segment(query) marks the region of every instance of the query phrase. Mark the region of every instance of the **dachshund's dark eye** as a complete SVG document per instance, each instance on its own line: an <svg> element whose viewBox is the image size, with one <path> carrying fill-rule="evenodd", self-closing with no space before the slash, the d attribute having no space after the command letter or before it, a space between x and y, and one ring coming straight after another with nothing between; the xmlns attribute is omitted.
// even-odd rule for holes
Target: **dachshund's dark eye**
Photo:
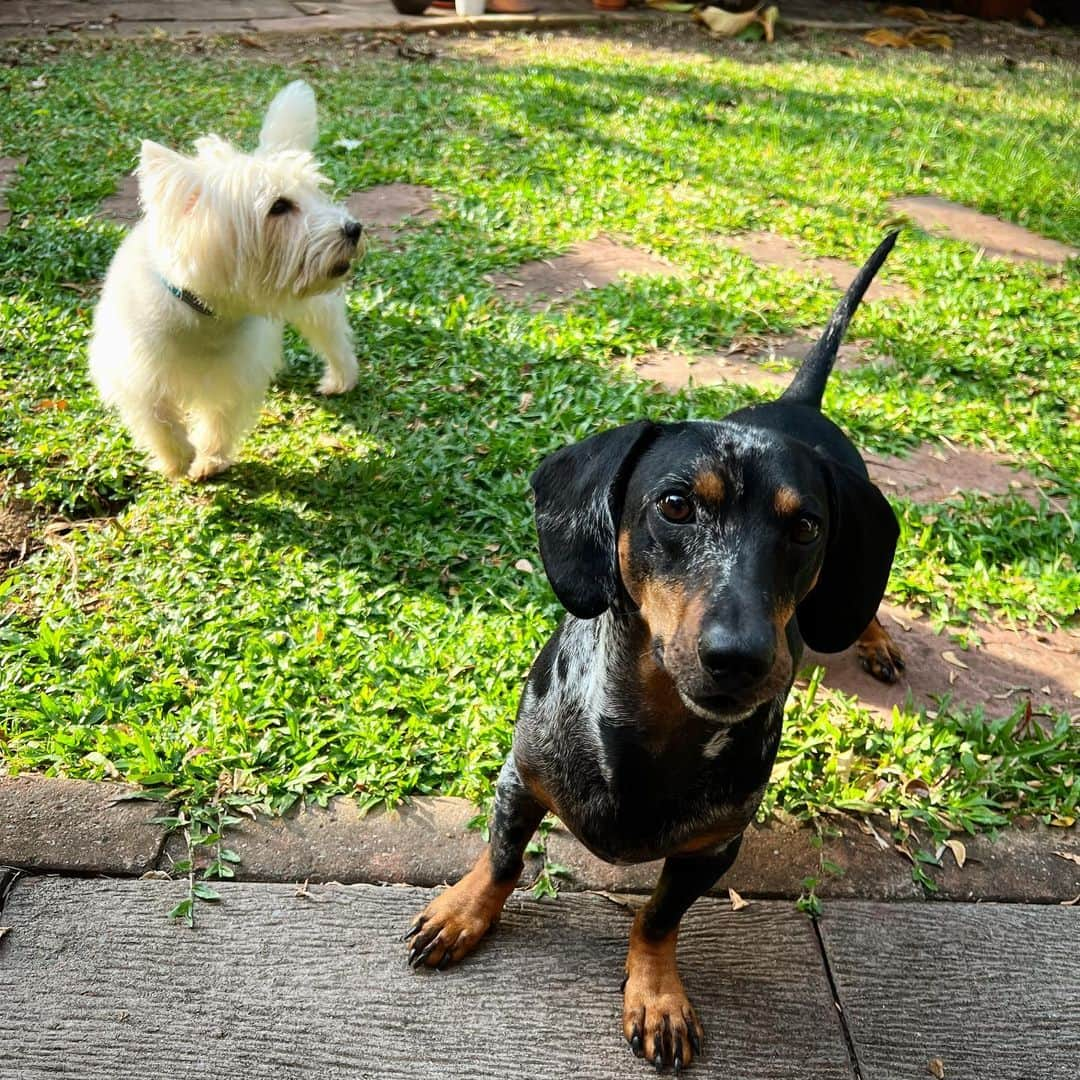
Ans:
<svg viewBox="0 0 1080 1080"><path fill-rule="evenodd" d="M679 524L687 523L693 519L694 513L693 505L687 497L677 493L669 493L662 496L657 503L657 508L662 517L669 522Z"/></svg>
<svg viewBox="0 0 1080 1080"><path fill-rule="evenodd" d="M813 542L819 537L821 528L819 521L808 515L804 514L799 516L792 526L791 535L792 540L796 543L805 545Z"/></svg>
<svg viewBox="0 0 1080 1080"><path fill-rule="evenodd" d="M268 213L269 216L279 216L287 213L295 209L295 204L287 198L282 197L275 200L270 207Z"/></svg>

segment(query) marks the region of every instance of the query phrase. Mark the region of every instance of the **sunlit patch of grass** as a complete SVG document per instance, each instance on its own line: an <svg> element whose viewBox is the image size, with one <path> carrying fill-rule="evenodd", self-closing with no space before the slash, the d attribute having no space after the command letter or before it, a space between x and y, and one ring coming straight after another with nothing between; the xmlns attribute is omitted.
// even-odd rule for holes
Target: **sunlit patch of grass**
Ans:
<svg viewBox="0 0 1080 1080"><path fill-rule="evenodd" d="M15 492L45 513L115 519L72 531L0 580L0 751L7 767L173 788L192 805L224 793L281 811L299 799L350 791L369 804L427 791L483 797L508 747L519 684L559 613L542 575L514 568L536 555L526 477L545 452L604 427L637 418L717 417L758 395L734 386L655 396L616 363L650 348L713 349L746 332L788 333L822 324L835 296L819 282L756 266L715 238L745 228L773 229L822 254L860 261L883 233L892 195L930 190L1073 242L1080 234L1080 147L1066 121L1076 103L1076 72L1054 62L1011 72L992 64L903 55L846 61L816 46L789 41L747 63L708 51L652 51L614 35L559 49L532 38L501 55L492 43L421 66L367 57L302 69L217 48L199 56L159 43L70 52L9 70L0 145L29 159L7 197L16 219L0 240L0 460ZM361 356L361 385L342 400L315 399L316 364L296 338L287 340L288 365L238 466L216 485L172 486L148 473L88 387L84 356L94 290L122 233L92 212L132 165L141 136L183 145L209 129L251 143L271 93L298 74L315 83L324 124L319 154L340 192L399 179L439 190L442 218L407 234L398 250L374 245L350 289L350 313ZM865 306L852 329L895 365L836 376L825 405L865 449L892 453L938 437L1007 452L1048 483L1064 514L978 497L936 508L897 503L904 528L889 595L959 627L974 618L1037 624L1073 620L1079 602L1075 523L1080 513L1080 274L985 260L966 246L907 230L887 269L915 298ZM852 701L795 693L770 804L805 819L838 809L879 810L940 830L996 827L1021 807L1048 820L1076 814L1079 732L1062 721L1050 736L943 707L934 718L901 712L885 725ZM620 236L678 262L685 278L622 282L565 309L537 315L499 302L485 276L601 232Z"/></svg>

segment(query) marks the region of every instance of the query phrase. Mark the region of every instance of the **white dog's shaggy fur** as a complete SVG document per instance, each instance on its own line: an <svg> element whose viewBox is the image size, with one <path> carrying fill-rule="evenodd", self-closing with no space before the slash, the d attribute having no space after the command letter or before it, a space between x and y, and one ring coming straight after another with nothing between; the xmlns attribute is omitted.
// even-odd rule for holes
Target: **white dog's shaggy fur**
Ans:
<svg viewBox="0 0 1080 1080"><path fill-rule="evenodd" d="M90 370L104 401L116 407L138 446L151 455L153 466L171 477L207 478L229 467L241 437L254 425L271 379L280 362L284 320L295 326L327 363L319 392L341 394L356 385L357 367L347 322L342 281L359 249L360 227L343 208L328 201L311 151L316 139L316 102L310 86L298 80L280 92L268 108L255 154L244 154L213 135L197 140L195 157L185 157L149 140L142 143L138 177L144 216L122 244L110 266L95 316L90 352Z"/></svg>

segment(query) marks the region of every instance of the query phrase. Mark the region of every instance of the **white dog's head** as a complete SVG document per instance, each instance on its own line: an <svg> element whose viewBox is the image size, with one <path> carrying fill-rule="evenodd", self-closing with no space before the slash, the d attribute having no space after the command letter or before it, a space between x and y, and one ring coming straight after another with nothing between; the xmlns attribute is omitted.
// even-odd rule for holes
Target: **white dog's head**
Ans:
<svg viewBox="0 0 1080 1080"><path fill-rule="evenodd" d="M273 99L265 119L255 154L244 154L213 134L197 140L195 157L184 156L149 140L143 142L138 173L140 194L158 272L172 283L198 295L218 310L269 314L285 302L338 288L360 249L361 226L344 208L329 201L322 190L328 181L319 172L311 152L316 138L315 96L306 82L292 82Z"/></svg>

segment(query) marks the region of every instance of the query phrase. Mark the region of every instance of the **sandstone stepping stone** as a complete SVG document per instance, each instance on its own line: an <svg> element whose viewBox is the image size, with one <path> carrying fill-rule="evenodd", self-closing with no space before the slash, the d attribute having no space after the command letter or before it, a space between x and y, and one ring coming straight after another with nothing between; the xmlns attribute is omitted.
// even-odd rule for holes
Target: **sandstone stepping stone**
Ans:
<svg viewBox="0 0 1080 1080"><path fill-rule="evenodd" d="M123 178L116 192L103 200L98 208L98 215L107 220L123 226L132 226L142 217L139 199L138 182L135 175L129 174Z"/></svg>
<svg viewBox="0 0 1080 1080"><path fill-rule="evenodd" d="M1034 712L1058 711L1073 716L1080 715L1080 630L1021 631L980 623L976 628L982 644L964 650L945 634L935 634L926 617L906 608L885 604L881 610L882 622L904 655L906 670L900 681L892 686L878 682L860 668L854 649L827 655L807 652L803 664L818 664L827 669L823 685L858 697L861 704L887 717L895 706L903 706L909 693L916 708L937 709L935 698L946 695L965 708L982 707L988 717L1008 716L1028 697Z"/></svg>
<svg viewBox="0 0 1080 1080"><path fill-rule="evenodd" d="M1014 494L1023 498L1037 510L1040 506L1040 489L1046 483L1025 470L1014 468L1006 456L989 451L923 443L908 457L886 456L869 453L863 454L872 478L885 493L901 496L922 504L940 502L965 491L996 497ZM1057 504L1051 499L1051 504L1056 510Z"/></svg>
<svg viewBox="0 0 1080 1080"><path fill-rule="evenodd" d="M889 206L896 213L903 214L924 230L981 247L988 255L1018 262L1034 261L1053 266L1060 266L1069 259L1080 256L1080 250L1036 234L1025 228L935 196L910 196L891 200Z"/></svg>
<svg viewBox="0 0 1080 1080"><path fill-rule="evenodd" d="M631 366L640 377L670 391L683 389L692 384L699 386L732 383L770 390L786 388L791 379L791 373L803 360L816 341L814 337L774 335L740 345L729 352L710 352L695 357L669 350L653 350L634 360ZM852 370L873 363L883 366L893 363L891 357L869 362L864 351L866 343L844 343L838 351L836 370ZM777 365L781 371L765 365Z"/></svg>
<svg viewBox="0 0 1080 1080"><path fill-rule="evenodd" d="M4 230L10 222L11 214L3 194L13 185L17 171L24 164L26 159L22 157L0 157L0 231Z"/></svg>
<svg viewBox="0 0 1080 1080"><path fill-rule="evenodd" d="M807 255L799 245L784 237L772 233L759 231L719 238L720 245L736 249L759 264L775 266L803 274L826 277L839 289L847 289L860 267L856 265L833 257L815 257ZM872 301L883 298L909 298L914 295L911 289L902 284L883 280L884 270L871 285L866 294L866 301Z"/></svg>
<svg viewBox="0 0 1080 1080"><path fill-rule="evenodd" d="M346 201L346 207L363 225L366 233L385 241L391 239L402 226L408 224L422 224L432 220L438 216L435 200L436 193L433 189L419 185L395 182L355 192Z"/></svg>
<svg viewBox="0 0 1080 1080"><path fill-rule="evenodd" d="M764 389L782 388L790 378L785 374L771 371L740 354L709 353L694 357L667 350L654 350L633 361L633 370L642 378L672 392L684 389L691 385L702 386L723 384L727 382Z"/></svg>
<svg viewBox="0 0 1080 1080"><path fill-rule="evenodd" d="M566 254L550 259L541 259L522 264L512 271L489 275L488 279L502 299L525 303L536 311L563 302L581 292L604 287L618 281L622 275L635 276L682 276L683 272L671 263L646 251L624 245L603 236L573 246Z"/></svg>

